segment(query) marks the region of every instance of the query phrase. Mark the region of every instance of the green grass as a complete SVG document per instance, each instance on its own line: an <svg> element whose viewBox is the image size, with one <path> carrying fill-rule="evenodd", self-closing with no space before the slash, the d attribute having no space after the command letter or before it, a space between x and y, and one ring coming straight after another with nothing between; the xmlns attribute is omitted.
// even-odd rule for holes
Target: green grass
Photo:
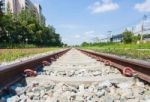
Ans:
<svg viewBox="0 0 150 102"><path fill-rule="evenodd" d="M150 61L150 43L142 44L120 44L114 43L116 44L101 45L97 46L99 45L92 46L82 47L80 48L86 49L93 50L97 52L99 52L113 54L121 56L125 56L131 58L138 59L147 60L145 61Z"/></svg>
<svg viewBox="0 0 150 102"><path fill-rule="evenodd" d="M38 45L38 46L34 44L21 44L23 43L19 44L13 44L7 43L3 44L5 43L1 44L0 42L0 48L12 48L10 49L19 48L41 48L54 47L60 47L58 46L48 46Z"/></svg>
<svg viewBox="0 0 150 102"><path fill-rule="evenodd" d="M33 44L0 44L0 48L37 48L37 46Z"/></svg>
<svg viewBox="0 0 150 102"><path fill-rule="evenodd" d="M27 48L29 49L25 48L27 49L0 49L0 63L5 62L13 61L13 60L23 57L32 55L36 54L50 51L58 50L61 48Z"/></svg>
<svg viewBox="0 0 150 102"><path fill-rule="evenodd" d="M116 43L107 43L109 44L106 43L104 44L94 44L90 46L84 46L87 47L95 47L95 48L99 47L103 49L103 48L107 49L105 48L112 48L125 49L123 48L130 49L150 49L150 43L144 43L136 44L134 43L130 44Z"/></svg>

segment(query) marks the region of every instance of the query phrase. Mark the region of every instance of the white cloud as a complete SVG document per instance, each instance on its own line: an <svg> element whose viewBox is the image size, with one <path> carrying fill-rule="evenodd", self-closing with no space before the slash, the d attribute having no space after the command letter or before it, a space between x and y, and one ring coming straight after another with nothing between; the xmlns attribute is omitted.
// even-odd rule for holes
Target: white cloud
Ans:
<svg viewBox="0 0 150 102"><path fill-rule="evenodd" d="M88 36L94 36L92 35L96 32L92 30L90 31L88 31L83 34L83 35Z"/></svg>
<svg viewBox="0 0 150 102"><path fill-rule="evenodd" d="M102 0L97 2L96 2L92 5L88 7L91 11L91 13L95 14L96 13L101 13L115 10L119 8L119 5L117 3L113 3L112 0Z"/></svg>
<svg viewBox="0 0 150 102"><path fill-rule="evenodd" d="M59 24L61 25L56 25L57 28L70 29L76 29L82 28L86 27L82 25L70 24Z"/></svg>
<svg viewBox="0 0 150 102"><path fill-rule="evenodd" d="M136 9L140 12L150 12L150 0L146 0L142 3L138 3L135 5L135 9Z"/></svg>
<svg viewBox="0 0 150 102"><path fill-rule="evenodd" d="M101 39L106 37L106 35L103 35L98 33L93 30L90 30L82 33L76 34L69 34L65 36L63 36L62 40L63 42L68 44L71 45L79 45L83 43L84 42L94 42L96 38L99 39Z"/></svg>
<svg viewBox="0 0 150 102"><path fill-rule="evenodd" d="M95 31L92 30L78 34L70 34L65 36L64 35L62 39L64 43L66 43L72 45L80 44L85 41L89 42L93 40L92 39L96 36ZM70 40L71 39L73 40Z"/></svg>
<svg viewBox="0 0 150 102"><path fill-rule="evenodd" d="M78 33L77 35L75 35L76 40L77 39L81 37Z"/></svg>
<svg viewBox="0 0 150 102"><path fill-rule="evenodd" d="M70 45L78 45L82 43L83 38L82 34L69 34L67 35L62 37L62 41L65 43L69 44Z"/></svg>
<svg viewBox="0 0 150 102"><path fill-rule="evenodd" d="M98 34L94 31L92 30L90 31L86 31L88 32L83 33L84 39L83 37L83 41L90 42L96 41L95 40L97 37L99 39L104 37L104 35Z"/></svg>

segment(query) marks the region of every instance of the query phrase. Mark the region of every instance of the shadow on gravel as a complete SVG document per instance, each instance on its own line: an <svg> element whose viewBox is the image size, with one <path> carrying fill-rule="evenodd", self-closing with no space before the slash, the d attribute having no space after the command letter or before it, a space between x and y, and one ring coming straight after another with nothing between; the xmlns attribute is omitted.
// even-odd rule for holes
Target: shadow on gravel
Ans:
<svg viewBox="0 0 150 102"><path fill-rule="evenodd" d="M24 77L16 83L11 85L11 86L3 88L3 90L0 90L0 102L3 101L1 102L5 102L9 101L10 97L11 99L14 98L14 100L18 98L19 97L24 96L22 95L26 95L26 90L28 90L29 85L27 85L26 76L27 75L23 75ZM36 68L37 74L37 75L41 75L44 71L43 69L44 67L45 66L41 65Z"/></svg>
<svg viewBox="0 0 150 102"><path fill-rule="evenodd" d="M11 85L12 86L7 87L2 90L1 89L0 96L0 100L1 98L0 102L2 101L3 102L7 102L9 98L10 98L17 95L18 96L22 96L20 95L25 94L25 90L27 89L27 83L25 77L24 77L21 79L22 80L16 83Z"/></svg>

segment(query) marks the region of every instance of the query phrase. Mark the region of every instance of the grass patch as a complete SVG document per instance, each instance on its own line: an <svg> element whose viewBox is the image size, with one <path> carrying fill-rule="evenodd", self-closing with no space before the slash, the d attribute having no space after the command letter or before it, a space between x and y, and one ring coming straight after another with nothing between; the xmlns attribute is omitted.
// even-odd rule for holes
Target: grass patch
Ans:
<svg viewBox="0 0 150 102"><path fill-rule="evenodd" d="M82 47L80 48L86 49L93 50L97 52L108 53L117 55L122 56L124 56L136 59L140 59L148 61L150 61L150 43L140 44L124 44L115 43L111 44L107 44L101 45L90 46Z"/></svg>
<svg viewBox="0 0 150 102"><path fill-rule="evenodd" d="M129 49L150 49L150 43L144 43L136 44L134 43L130 44L116 43L93 43L95 44L90 44L82 47L92 47L93 49L93 47L97 48L101 48L104 49L102 48L107 49L109 48L112 49L110 48L114 49L112 48L124 49L124 48Z"/></svg>
<svg viewBox="0 0 150 102"><path fill-rule="evenodd" d="M0 63L5 62L13 61L13 60L23 57L32 55L40 53L48 52L49 51L59 50L61 48L27 48L25 49L0 49Z"/></svg>
<svg viewBox="0 0 150 102"><path fill-rule="evenodd" d="M33 44L0 44L0 48L36 48L39 47Z"/></svg>

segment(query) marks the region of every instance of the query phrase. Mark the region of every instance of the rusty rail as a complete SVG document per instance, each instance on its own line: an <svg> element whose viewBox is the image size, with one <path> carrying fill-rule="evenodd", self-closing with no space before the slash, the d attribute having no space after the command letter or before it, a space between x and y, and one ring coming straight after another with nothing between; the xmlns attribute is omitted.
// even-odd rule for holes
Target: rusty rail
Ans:
<svg viewBox="0 0 150 102"><path fill-rule="evenodd" d="M54 53L47 55L39 57L37 57L33 59L28 60L21 62L20 62L13 64L2 67L0 67L0 90L4 89L4 88L9 86L15 83L23 78L23 75L22 75L25 69L31 69L35 70L36 67L43 64L41 63L44 61L50 61L52 57L53 58L55 58L56 60L57 57L62 55L68 51L69 51L69 49L65 49L65 50Z"/></svg>
<svg viewBox="0 0 150 102"><path fill-rule="evenodd" d="M112 66L117 68L122 72L123 72L125 68L130 68L134 70L136 74L136 78L137 77L149 83L150 83L150 63L148 62L137 60L135 60L125 59L117 56L105 54L103 53L98 53L96 52L78 49L79 50L83 53L86 54L91 57L95 58L99 61L104 62L104 63Z"/></svg>

